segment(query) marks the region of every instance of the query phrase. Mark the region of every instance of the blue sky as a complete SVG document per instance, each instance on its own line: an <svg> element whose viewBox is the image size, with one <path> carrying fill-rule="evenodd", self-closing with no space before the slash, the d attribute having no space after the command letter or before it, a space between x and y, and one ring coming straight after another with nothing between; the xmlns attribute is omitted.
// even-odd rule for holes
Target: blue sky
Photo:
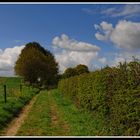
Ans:
<svg viewBox="0 0 140 140"><path fill-rule="evenodd" d="M122 7L125 5L112 5L98 4L82 5L84 4L75 5L71 4L67 5L57 5L59 4L51 5L26 5L28 4L18 5L10 4L8 5L0 5L0 32L1 40L0 38L1 46L2 48L11 47L16 44L19 45L15 40L21 40L21 42L25 43L31 41L38 41L43 45L47 47L51 45L52 38L63 33L64 33L78 40L80 40L91 43L98 43L94 36L95 31L94 26L94 24L98 24L104 20L113 24L114 24L121 18L119 17L113 19L100 14L101 9L105 9L113 7ZM85 11L84 13L84 9L95 10L96 15L95 13L91 14ZM136 17L132 17L134 18L130 20L137 21L139 22L140 18ZM125 17L121 17L122 20Z"/></svg>
<svg viewBox="0 0 140 140"><path fill-rule="evenodd" d="M79 63L84 63L88 65L92 70L96 67L100 67L108 64L113 65L112 60L116 61L117 57L120 60L127 59L128 55L132 54L137 56L140 47L137 47L134 42L140 43L135 40L138 38L140 26L140 6L132 4L131 5L121 4L44 4L40 5L36 4L4 4L0 4L0 48L2 52L1 55L4 54L5 49L9 48L13 48L16 46L22 46L29 42L36 41L40 43L44 47L52 51L60 63L61 71L65 70L67 66L72 67ZM85 47L89 48L89 44L100 48L100 51L95 49L95 50L84 52L81 47L82 53L78 50L73 50L71 44L74 40L75 43L81 42L85 43ZM67 45L60 45L64 43L63 41L67 42L70 46L69 50L67 49ZM0 67L2 67L4 63L0 55ZM129 46L128 38L133 41L131 45ZM57 41L53 44L53 39L57 37ZM123 38L118 38L122 34L118 35L122 31ZM87 61L85 60L80 60L83 55ZM123 31L120 27L124 26ZM60 62L61 58L64 61ZM132 37L130 32L132 31ZM77 47L78 43L75 47ZM55 48L52 46L56 46ZM126 56L126 58L122 56ZM89 53L94 52L91 54Z"/></svg>
<svg viewBox="0 0 140 140"><path fill-rule="evenodd" d="M53 37L61 34L64 33L68 34L77 39L81 39L92 43L93 41L93 36L94 32L93 28L94 20L95 16L90 16L82 11L82 8L86 7L90 7L92 6L84 5L0 5L0 31L1 29L0 36L2 37L0 41L3 48L9 47L13 45L14 45L14 40L20 40L24 42L34 41L32 40L38 41L45 46L50 45Z"/></svg>

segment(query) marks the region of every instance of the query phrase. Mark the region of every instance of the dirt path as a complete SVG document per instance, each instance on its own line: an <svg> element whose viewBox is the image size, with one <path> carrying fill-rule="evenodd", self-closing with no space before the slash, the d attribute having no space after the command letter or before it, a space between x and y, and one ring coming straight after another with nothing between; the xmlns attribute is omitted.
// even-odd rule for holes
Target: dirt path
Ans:
<svg viewBox="0 0 140 140"><path fill-rule="evenodd" d="M29 104L24 107L18 117L15 118L8 126L4 131L4 134L2 135L7 136L15 136L18 130L23 123L29 112L32 106L36 100L38 96L38 93L37 95L33 97L33 98L29 103Z"/></svg>

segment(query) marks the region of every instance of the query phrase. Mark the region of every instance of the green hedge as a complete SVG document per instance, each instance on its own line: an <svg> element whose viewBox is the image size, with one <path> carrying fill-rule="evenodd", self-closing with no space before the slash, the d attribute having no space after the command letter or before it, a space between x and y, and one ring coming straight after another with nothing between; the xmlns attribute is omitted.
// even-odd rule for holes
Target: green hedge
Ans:
<svg viewBox="0 0 140 140"><path fill-rule="evenodd" d="M136 135L140 135L140 63L136 61L131 61L133 62L120 64L118 67L106 67L102 69L88 74L84 74L79 76L71 77L67 79L63 79L59 82L58 87L61 93L66 97L71 99L77 106L78 107L83 108L90 111L94 114L93 117L96 116L98 120L103 120L103 126L102 131L97 134L100 135Z"/></svg>

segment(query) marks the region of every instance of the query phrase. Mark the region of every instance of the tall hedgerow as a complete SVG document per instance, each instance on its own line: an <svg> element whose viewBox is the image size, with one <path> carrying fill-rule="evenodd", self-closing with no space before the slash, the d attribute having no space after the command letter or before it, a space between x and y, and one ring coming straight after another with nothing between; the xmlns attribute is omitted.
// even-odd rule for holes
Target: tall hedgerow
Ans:
<svg viewBox="0 0 140 140"><path fill-rule="evenodd" d="M97 119L103 121L103 126L102 131L99 132L98 135L134 135L140 135L140 107L139 109L140 103L140 62L136 60L128 63L121 63L116 67L106 67L100 70L87 74L85 74L65 79L63 79L59 82L58 87L61 93L66 97L72 99L75 104L79 107L83 108L92 112L94 117L96 114Z"/></svg>

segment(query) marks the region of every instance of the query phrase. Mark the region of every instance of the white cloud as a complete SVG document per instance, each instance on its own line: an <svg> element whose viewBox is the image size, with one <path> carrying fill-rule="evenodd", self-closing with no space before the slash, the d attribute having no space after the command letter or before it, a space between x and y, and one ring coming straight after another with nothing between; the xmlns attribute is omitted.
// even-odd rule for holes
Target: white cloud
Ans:
<svg viewBox="0 0 140 140"><path fill-rule="evenodd" d="M115 67L119 65L119 62L126 62L124 61L129 62L135 59L132 58L135 57L135 58L140 60L140 54L139 56L140 52L140 51L136 51L136 50L131 51L127 50L128 51L124 50L119 50L121 51L111 52L105 52L102 57L101 59L102 62L102 59L105 59L105 62L101 63L105 65L102 66L108 65L111 66L115 66ZM100 62L100 59L98 59L99 60Z"/></svg>
<svg viewBox="0 0 140 140"><path fill-rule="evenodd" d="M113 11L116 11L116 8L114 7L110 8L109 8L101 11L101 14L111 15L115 12Z"/></svg>
<svg viewBox="0 0 140 140"><path fill-rule="evenodd" d="M102 21L101 24L94 26L97 31L97 32L95 35L95 36L98 40L111 42L112 43L116 46L117 50L118 53L114 52L112 52L111 56L108 56L108 55L105 57L102 56L102 58L98 59L98 61L105 65L106 64L110 65L111 66L116 66L120 63L118 62L122 62L126 61L129 62L133 60L133 56L139 59L140 59L140 38L140 24L139 22L135 22L123 20L120 20L117 24L113 26L112 24ZM118 52L119 51L121 52Z"/></svg>
<svg viewBox="0 0 140 140"><path fill-rule="evenodd" d="M1 50L0 48L0 76L13 76L14 74L14 65L18 57L21 52L21 50L25 47L23 46L16 46L12 48L6 48L5 50Z"/></svg>
<svg viewBox="0 0 140 140"><path fill-rule="evenodd" d="M107 59L104 57L100 58L97 60L103 64L107 64Z"/></svg>
<svg viewBox="0 0 140 140"><path fill-rule="evenodd" d="M90 70L92 67L92 61L97 58L98 54L98 52L80 52L76 51L62 50L60 54L60 52L58 53L59 52L54 52L54 57L55 55L56 60L59 64L60 69L60 73L63 73L66 68L70 67L74 67L79 64L84 64L88 66Z"/></svg>
<svg viewBox="0 0 140 140"><path fill-rule="evenodd" d="M130 5L125 5L125 6L121 8L115 7L109 8L105 10L103 10L102 9L101 14L104 14L108 16L114 17L118 17L122 16L129 17L135 16L139 14L140 14L140 5L132 4L128 4Z"/></svg>
<svg viewBox="0 0 140 140"><path fill-rule="evenodd" d="M116 66L120 63L118 62L126 62L124 61L129 62L133 60L133 56L138 59L140 59L140 57L139 52L124 51L123 51L119 53L114 53L114 59L109 61L112 61L110 62L111 66Z"/></svg>
<svg viewBox="0 0 140 140"><path fill-rule="evenodd" d="M69 39L69 37L68 36L63 34L61 37L56 37L52 40L52 44L56 46L53 46L54 55L56 59L56 60L59 64L60 69L60 73L63 73L66 68L70 67L74 67L79 64L84 64L88 66L90 70L92 69L94 64L93 65L93 60L98 59L98 53L100 49L100 48L95 45L94 45L84 42L79 41L79 42L73 39Z"/></svg>
<svg viewBox="0 0 140 140"><path fill-rule="evenodd" d="M58 37L58 36L53 39L52 44L56 47L58 47L66 49L73 51L79 51L83 52L81 51L88 52L92 52L90 51L96 52L94 51L99 51L100 49L98 46L94 45L93 45L89 43L84 42L75 40L74 39L70 39L67 35L63 34L62 33L61 37Z"/></svg>
<svg viewBox="0 0 140 140"><path fill-rule="evenodd" d="M82 8L82 11L92 15L96 13L96 11L92 9L86 8Z"/></svg>
<svg viewBox="0 0 140 140"><path fill-rule="evenodd" d="M96 30L101 28L100 27L100 26L96 24L94 24L94 27Z"/></svg>
<svg viewBox="0 0 140 140"><path fill-rule="evenodd" d="M108 31L112 30L113 29L112 24L108 23L104 21L100 24L100 25L103 30Z"/></svg>
<svg viewBox="0 0 140 140"><path fill-rule="evenodd" d="M97 32L95 35L95 37L99 40L104 40L104 41L109 39L111 33L113 29L113 28L112 24L108 23L104 21L99 24L101 25L95 25L97 24L94 25L95 29L100 31L101 32Z"/></svg>
<svg viewBox="0 0 140 140"><path fill-rule="evenodd" d="M106 34L104 35L99 32L97 32L96 34L95 32L95 37L99 40L104 40L102 41L108 40L108 35Z"/></svg>
<svg viewBox="0 0 140 140"><path fill-rule="evenodd" d="M120 21L116 26L112 33L110 37L111 37L111 41L117 45L118 46L122 48L126 48L131 49L140 48L140 23L136 23L128 21Z"/></svg>
<svg viewBox="0 0 140 140"><path fill-rule="evenodd" d="M53 46L54 55L59 65L60 69L60 73L63 73L65 69L66 69L69 67L74 67L79 64L83 64L87 65L90 70L100 69L100 68L105 66L106 65L112 66L116 66L120 63L118 62L124 62L125 60L128 62L132 60L133 59L132 56L135 56L136 58L140 58L139 53L140 52L135 50L131 51L127 50L122 50L119 52L118 53L114 52L109 52L111 53L110 55L108 54L102 53L102 55L98 53L100 52L98 51L89 51L91 52L83 51L77 51L70 49L65 48L67 47L55 47ZM115 41L110 39L113 33L115 30L115 29L119 30L115 27L116 28L113 28L110 23L109 25L107 22L101 22L103 23L99 25L102 30L104 29L106 31L110 31L110 36L109 34L108 39L111 41ZM124 38L120 35L119 36L120 38ZM68 39L69 37L67 36L63 36L66 37ZM63 45L62 41L61 44L62 45ZM131 37L130 40L132 41ZM114 43L117 45L115 42ZM119 42L121 42L120 40ZM75 47L74 45L73 47ZM118 24L119 26L119 23Z"/></svg>
<svg viewBox="0 0 140 140"><path fill-rule="evenodd" d="M114 28L112 26L110 23L104 22L106 24L103 24L103 22L99 25L101 30L100 33L98 30L97 33L96 32L95 37L99 40L103 40L103 41L107 40L115 44L117 47L127 49L133 49L140 48L140 38L139 40L140 34L140 23L138 22L134 22L123 20L122 20L118 22Z"/></svg>

